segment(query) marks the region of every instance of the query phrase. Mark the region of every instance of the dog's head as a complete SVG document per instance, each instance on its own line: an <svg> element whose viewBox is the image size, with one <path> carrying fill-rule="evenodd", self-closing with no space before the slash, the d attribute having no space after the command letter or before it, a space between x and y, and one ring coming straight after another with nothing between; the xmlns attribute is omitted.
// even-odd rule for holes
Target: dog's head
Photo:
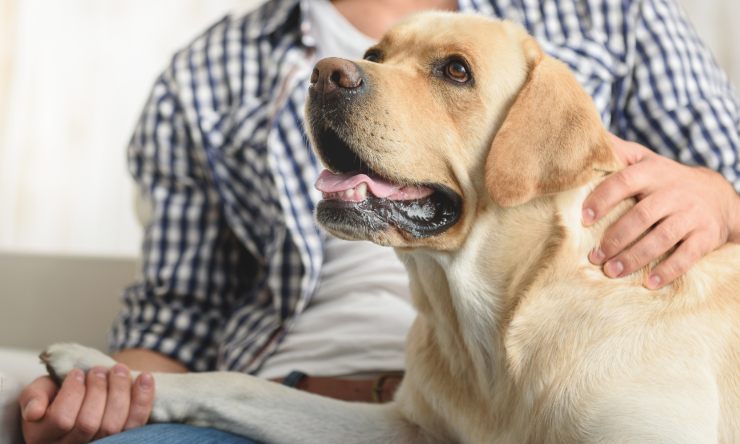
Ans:
<svg viewBox="0 0 740 444"><path fill-rule="evenodd" d="M327 170L322 173L316 186L325 194L317 209L318 222L335 235L350 239L368 239L380 244L402 247L459 248L476 214L492 205L509 207L584 184L598 174L598 170L615 168L615 161L594 105L564 65L545 55L534 39L520 26L478 16L446 13L421 13L395 26L359 62L333 58L321 60L314 69L306 108L309 136Z"/></svg>

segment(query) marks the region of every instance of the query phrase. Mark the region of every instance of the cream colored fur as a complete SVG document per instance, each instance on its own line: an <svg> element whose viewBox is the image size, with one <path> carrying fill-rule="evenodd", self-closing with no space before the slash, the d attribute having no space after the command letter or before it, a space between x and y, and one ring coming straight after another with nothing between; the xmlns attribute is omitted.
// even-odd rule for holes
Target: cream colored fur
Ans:
<svg viewBox="0 0 740 444"><path fill-rule="evenodd" d="M378 46L387 53L384 63L359 62L379 86L367 108L357 111L364 130L386 128L393 143L361 142L360 155L375 169L398 181L443 183L463 196L463 217L456 226L433 239L417 239L393 228L372 238L377 242L393 246L408 269L418 316L408 337L406 376L393 403L384 406L347 403L315 396L245 375L228 373L156 374L157 395L153 421L178 421L221 428L269 443L393 443L438 442L483 443L668 442L673 443L740 442L740 247L728 244L707 256L677 282L655 292L642 288L644 269L622 279L609 279L586 259L589 251L597 245L606 227L633 204L627 201L591 229L581 226L581 205L591 189L616 167L592 104L563 67L540 52L538 45L515 25L469 16L425 14L395 27ZM460 51L470 58L476 81L475 89L457 90L424 77L425 58L436 51ZM62 344L49 347L43 358L60 377L74 368L114 364L105 355L76 345ZM568 114L577 117L562 129L545 113ZM499 172L523 186L506 189ZM508 157L523 164L515 168L500 160ZM540 123L528 129L521 118ZM375 116L375 124L361 118L368 113ZM557 90L570 94L560 101Z"/></svg>

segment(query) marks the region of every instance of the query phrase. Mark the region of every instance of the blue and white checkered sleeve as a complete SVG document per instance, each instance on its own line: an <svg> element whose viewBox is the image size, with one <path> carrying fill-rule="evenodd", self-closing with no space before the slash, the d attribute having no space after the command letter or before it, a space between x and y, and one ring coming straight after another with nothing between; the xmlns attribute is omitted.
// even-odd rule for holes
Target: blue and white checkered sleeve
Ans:
<svg viewBox="0 0 740 444"><path fill-rule="evenodd" d="M191 136L193 132L173 86L172 74L166 72L156 83L133 136L128 151L130 171L153 209L152 221L146 228L142 254L143 270L137 283L126 290L123 297L124 305L110 335L110 347L115 351L127 348L142 348L154 350L181 362L192 370L214 369L224 327L238 295L246 294L250 285L249 271L255 268L252 259L227 225L217 192L210 182L201 153Z"/></svg>
<svg viewBox="0 0 740 444"><path fill-rule="evenodd" d="M635 66L633 74L633 86L626 103L627 138L637 141L662 154L688 164L704 165L719 172L740 191L740 107L736 92L678 6L671 0L644 0L634 32Z"/></svg>

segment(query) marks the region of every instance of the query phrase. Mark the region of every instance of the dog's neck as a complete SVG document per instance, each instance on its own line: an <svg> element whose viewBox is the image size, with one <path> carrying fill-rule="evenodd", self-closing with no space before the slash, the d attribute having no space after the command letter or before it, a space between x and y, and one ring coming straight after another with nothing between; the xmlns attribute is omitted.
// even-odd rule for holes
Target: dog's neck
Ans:
<svg viewBox="0 0 740 444"><path fill-rule="evenodd" d="M421 250L398 252L409 272L412 293L421 321L426 327L425 331L450 367L450 373L475 378L481 391L490 393L493 387L491 373L506 373L506 332L519 304L533 286L551 280L561 279L563 275L583 267L601 274L600 268L590 264L587 257L590 250L597 245L606 227L628 208L626 204L593 227L585 228L581 222L581 209L583 201L598 181L578 189L538 199L514 208L505 209L492 205L479 213L462 247L454 252L444 253ZM553 261L554 255L566 255L568 260ZM567 268L555 269L550 265L556 262Z"/></svg>

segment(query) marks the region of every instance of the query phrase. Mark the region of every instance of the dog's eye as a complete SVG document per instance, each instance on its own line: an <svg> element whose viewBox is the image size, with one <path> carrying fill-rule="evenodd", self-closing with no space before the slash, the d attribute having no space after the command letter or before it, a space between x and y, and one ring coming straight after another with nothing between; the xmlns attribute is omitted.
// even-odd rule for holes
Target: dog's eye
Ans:
<svg viewBox="0 0 740 444"><path fill-rule="evenodd" d="M382 58L380 52L376 50L368 50L363 57L364 60L369 61L375 63L380 63Z"/></svg>
<svg viewBox="0 0 740 444"><path fill-rule="evenodd" d="M450 79L457 82L461 83L465 83L470 79L470 75L467 67L461 61L453 60L446 64L444 68L444 74Z"/></svg>

